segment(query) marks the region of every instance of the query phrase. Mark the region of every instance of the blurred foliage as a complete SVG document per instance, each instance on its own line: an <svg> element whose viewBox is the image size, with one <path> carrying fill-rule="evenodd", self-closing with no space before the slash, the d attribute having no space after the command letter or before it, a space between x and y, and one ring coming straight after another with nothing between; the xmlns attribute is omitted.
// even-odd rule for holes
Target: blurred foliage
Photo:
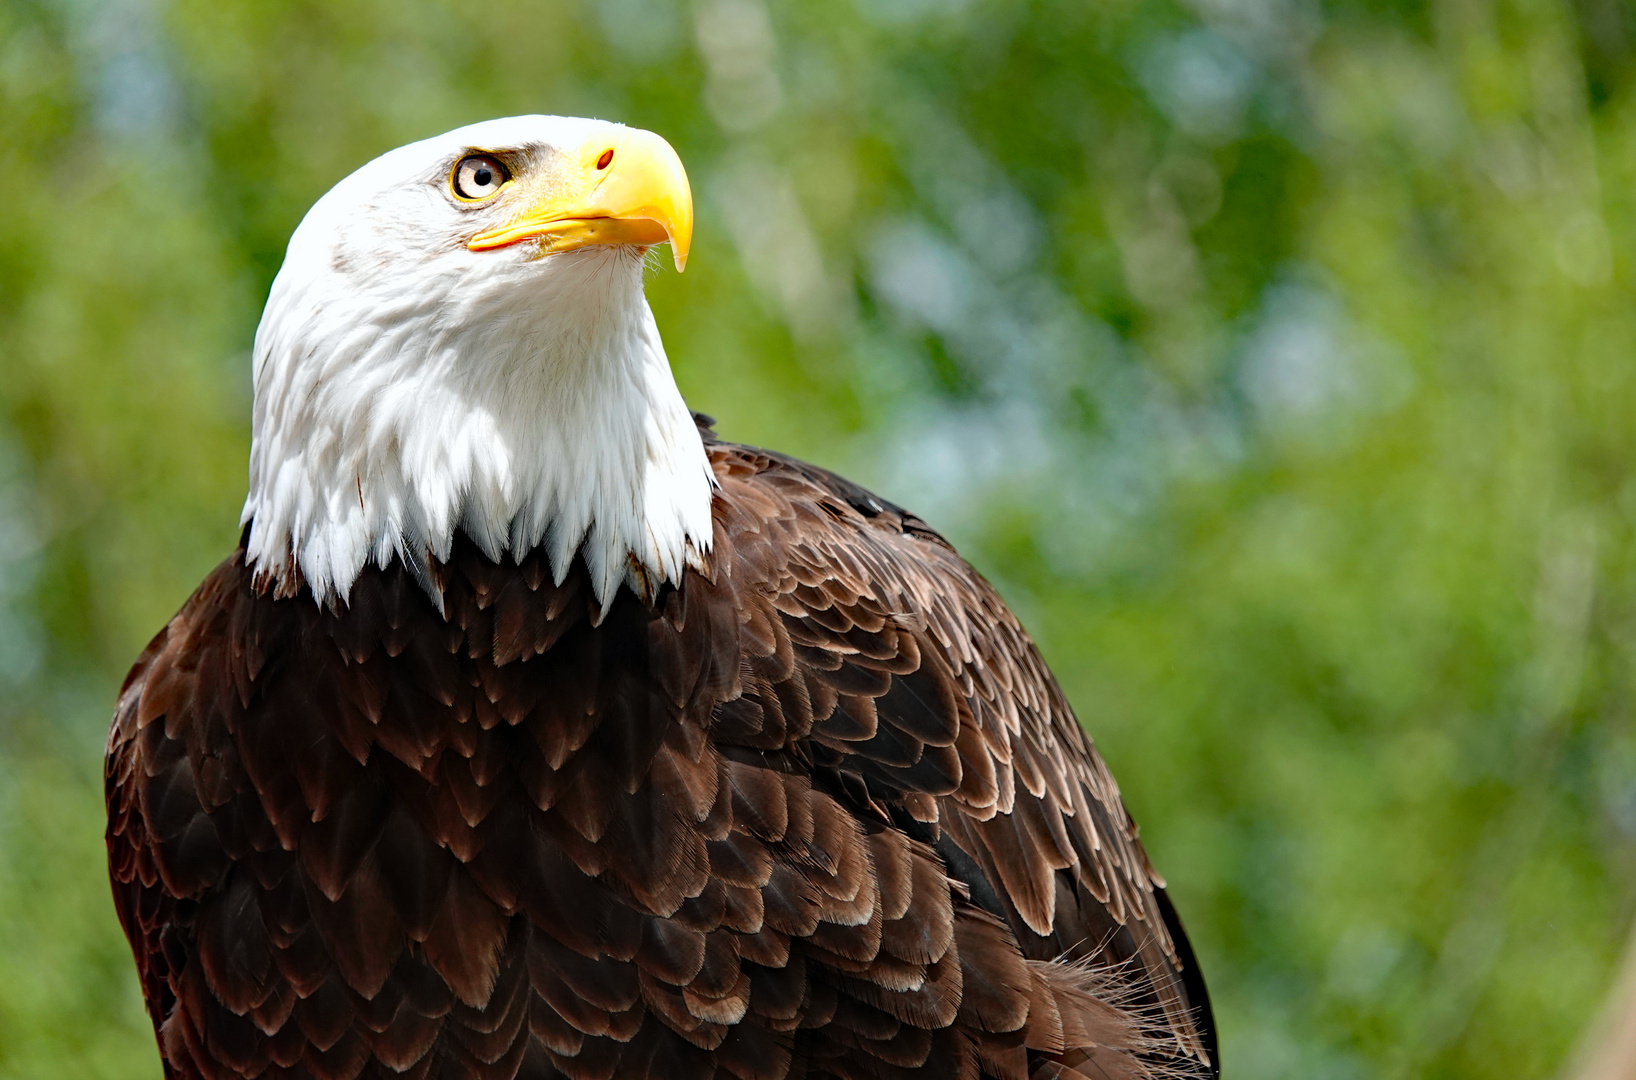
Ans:
<svg viewBox="0 0 1636 1080"><path fill-rule="evenodd" d="M0 1077L158 1077L157 1057L104 883L99 745L123 668L235 539L247 454L248 352L261 300L302 211L339 177L386 148L485 116L540 111L615 117L670 137L693 172L700 226L688 275L657 271L649 289L684 391L729 437L773 445L839 469L922 512L997 581L1034 631L1116 772L1191 930L1215 996L1229 1074L1243 1078L1540 1077L1554 1073L1601 996L1636 901L1636 476L1636 89L1636 13L1621 0L664 0L457 5L433 0L0 0L0 807Z"/></svg>

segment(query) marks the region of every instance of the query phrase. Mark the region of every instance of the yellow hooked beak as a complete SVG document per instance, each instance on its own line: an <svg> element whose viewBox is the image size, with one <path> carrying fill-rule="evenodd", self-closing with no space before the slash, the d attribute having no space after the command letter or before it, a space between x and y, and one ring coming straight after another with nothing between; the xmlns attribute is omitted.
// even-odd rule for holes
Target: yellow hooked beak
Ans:
<svg viewBox="0 0 1636 1080"><path fill-rule="evenodd" d="M665 139L644 129L619 128L599 135L568 155L565 167L550 170L531 185L523 181L524 206L509 222L471 237L467 248L481 252L537 238L542 256L593 245L651 245L670 242L677 271L684 271L691 239L693 211L689 181L678 156Z"/></svg>

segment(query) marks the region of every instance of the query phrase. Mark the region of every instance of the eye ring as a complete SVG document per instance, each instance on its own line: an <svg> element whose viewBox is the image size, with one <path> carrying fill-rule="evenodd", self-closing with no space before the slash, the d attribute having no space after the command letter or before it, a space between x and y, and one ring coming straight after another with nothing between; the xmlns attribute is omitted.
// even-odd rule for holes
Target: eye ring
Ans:
<svg viewBox="0 0 1636 1080"><path fill-rule="evenodd" d="M460 159L452 170L450 178L450 189L456 198L469 202L483 201L492 197L511 179L511 174L504 164L490 154L471 154Z"/></svg>

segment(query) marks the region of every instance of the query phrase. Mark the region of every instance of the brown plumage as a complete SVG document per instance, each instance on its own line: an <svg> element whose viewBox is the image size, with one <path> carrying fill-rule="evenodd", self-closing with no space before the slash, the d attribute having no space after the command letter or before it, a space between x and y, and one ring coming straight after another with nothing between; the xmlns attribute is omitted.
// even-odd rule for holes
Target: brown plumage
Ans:
<svg viewBox="0 0 1636 1080"><path fill-rule="evenodd" d="M170 1078L543 1078L1068 1080L1216 1074L1215 1038L1204 983L1115 785L1025 632L989 585L919 519L824 471L766 452L720 442L701 429L718 485L710 563L647 604L626 589L602 618L578 566L557 586L540 553L496 565L463 539L436 573L443 614L403 566L366 570L339 611L257 590L239 550L213 573L138 660L121 695L107 754L108 843L114 892Z"/></svg>

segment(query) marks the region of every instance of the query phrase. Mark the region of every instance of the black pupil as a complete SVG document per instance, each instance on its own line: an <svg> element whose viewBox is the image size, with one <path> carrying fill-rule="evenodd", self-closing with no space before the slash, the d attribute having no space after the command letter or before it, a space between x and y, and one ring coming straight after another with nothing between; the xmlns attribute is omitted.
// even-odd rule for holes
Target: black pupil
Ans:
<svg viewBox="0 0 1636 1080"><path fill-rule="evenodd" d="M491 184L493 177L493 173L487 166L479 165L473 175L474 184L479 187L486 187Z"/></svg>

